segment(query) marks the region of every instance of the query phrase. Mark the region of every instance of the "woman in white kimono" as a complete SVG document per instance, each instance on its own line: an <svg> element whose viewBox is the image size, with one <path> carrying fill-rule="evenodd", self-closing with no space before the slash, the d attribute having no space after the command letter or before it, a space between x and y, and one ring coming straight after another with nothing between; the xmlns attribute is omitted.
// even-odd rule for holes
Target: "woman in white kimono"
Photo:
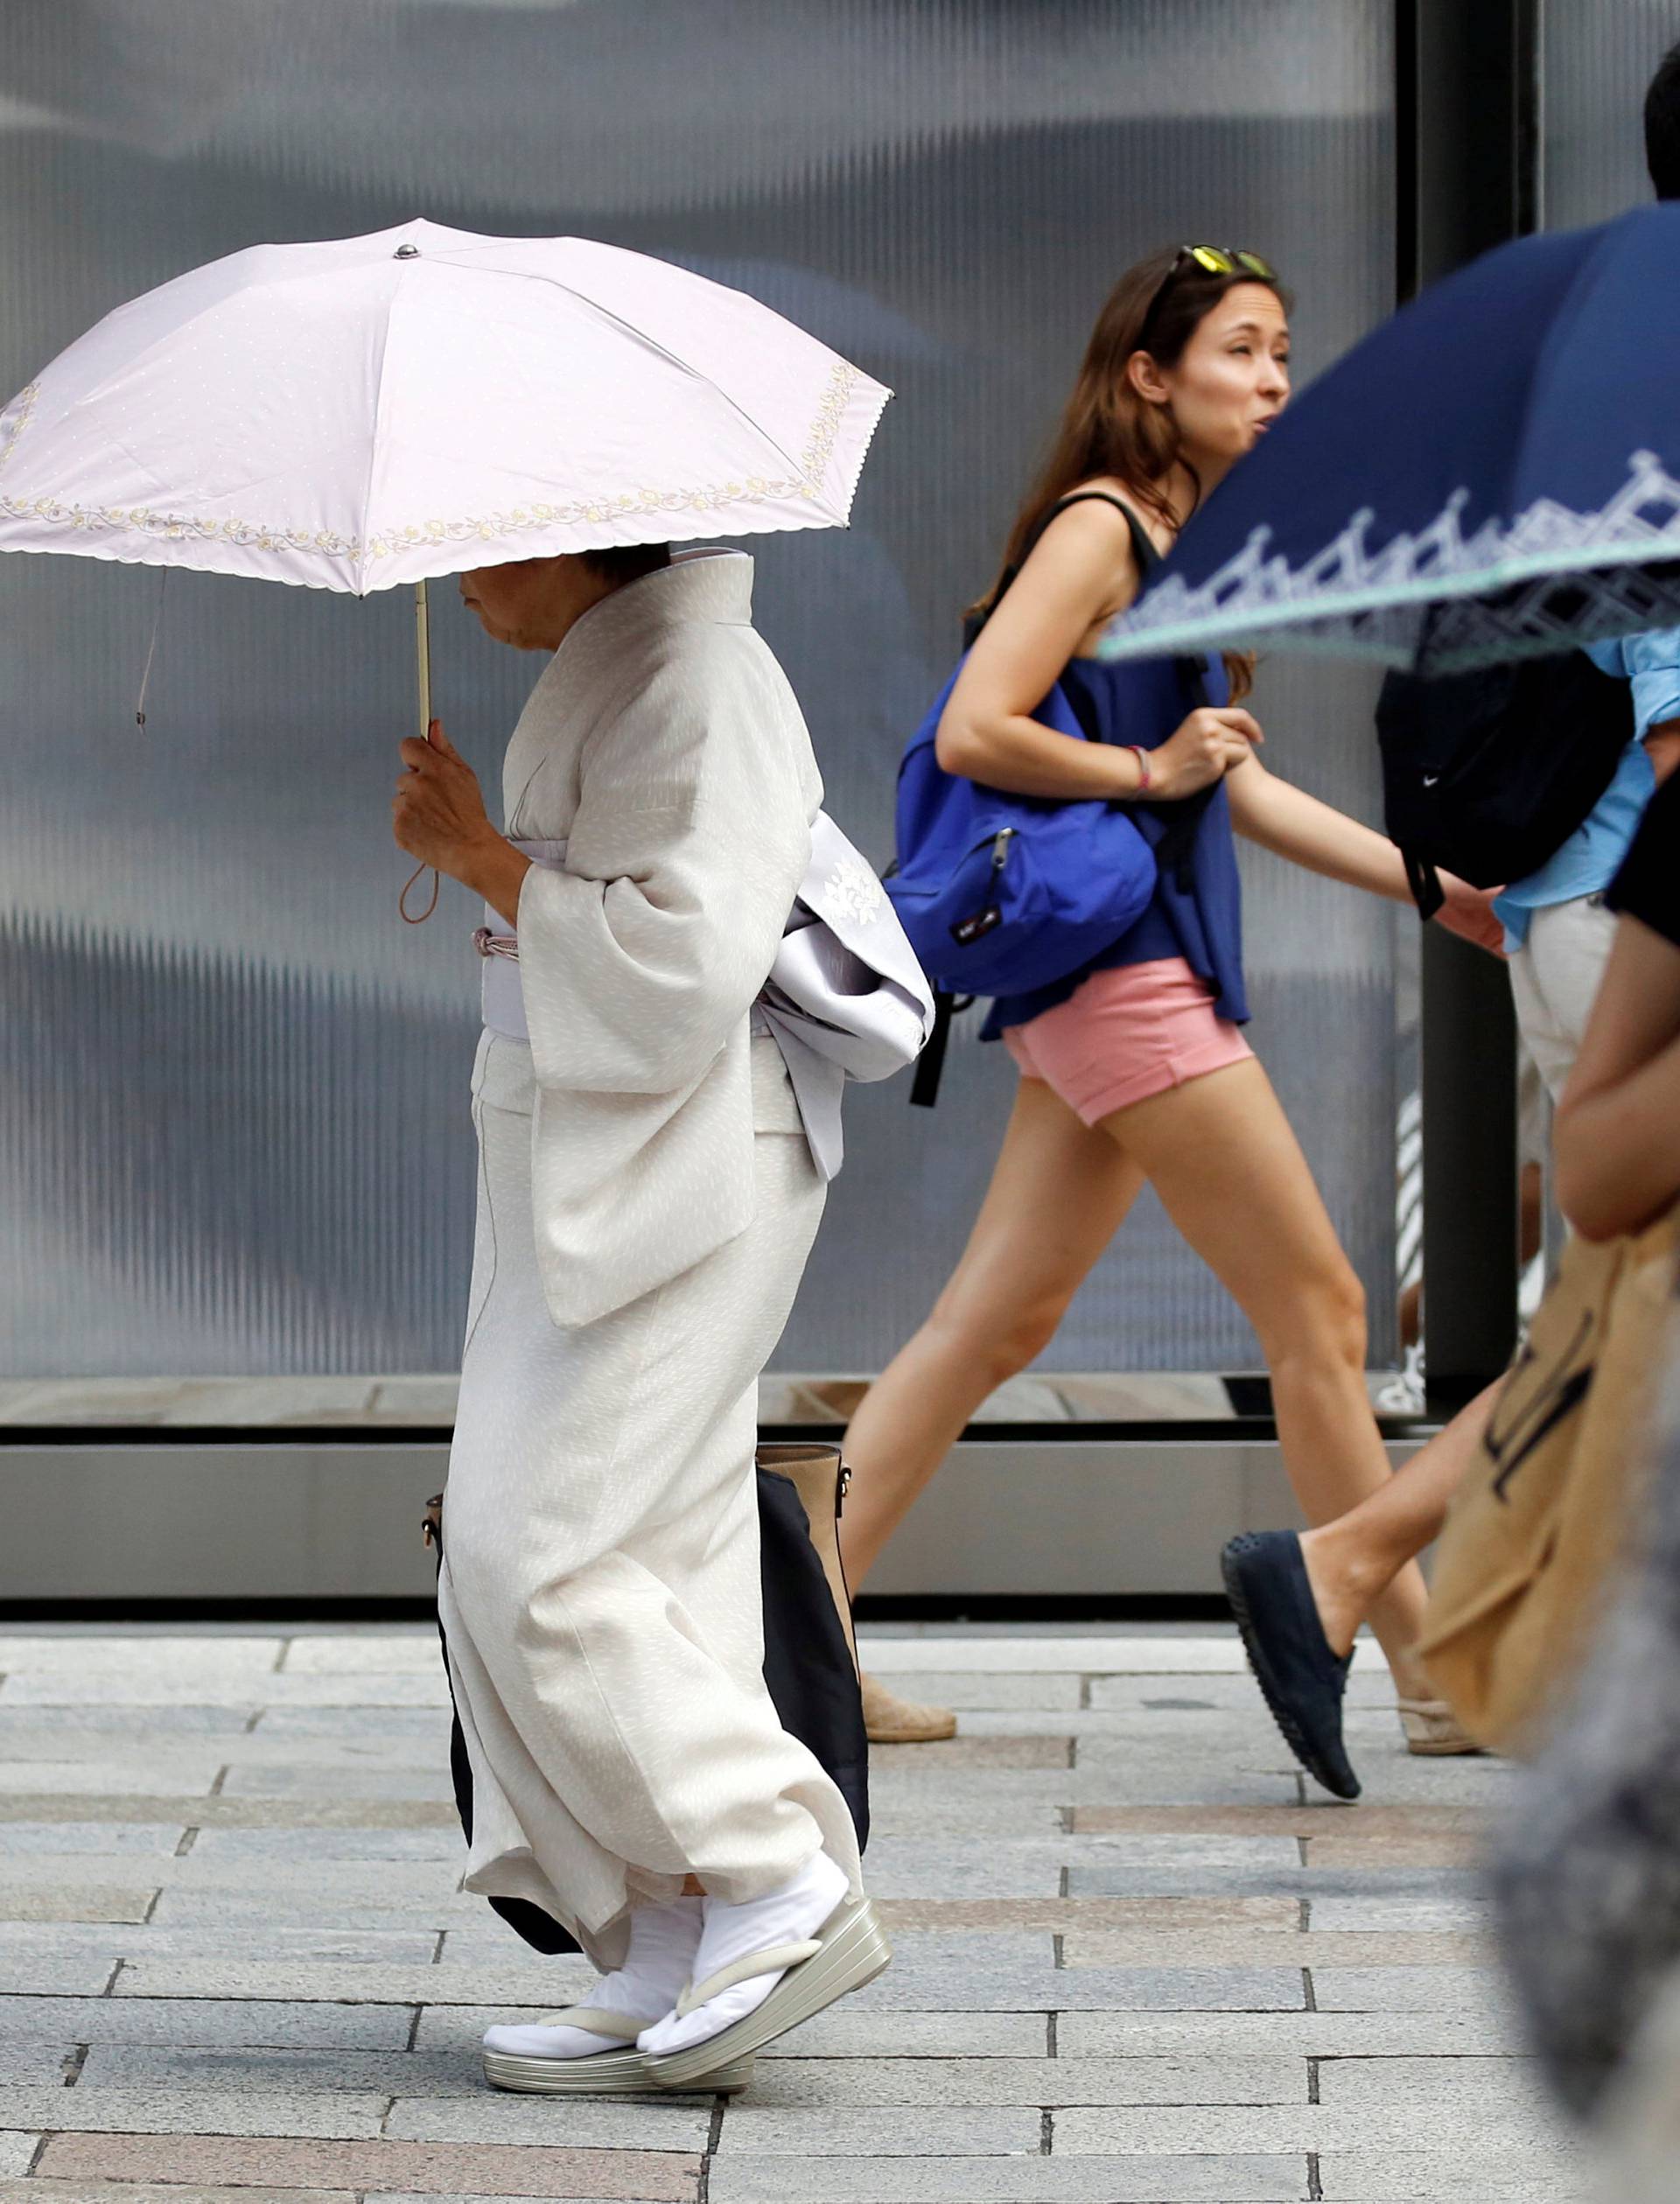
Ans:
<svg viewBox="0 0 1680 2204"><path fill-rule="evenodd" d="M486 2036L486 2074L502 2086L542 2090L740 2084L755 2048L880 1970L888 1953L861 1891L855 1833L842 1796L808 1750L782 1731L765 1687L753 1462L758 1376L790 1312L825 1195L778 1046L753 1010L807 867L822 787L796 700L751 620L752 561L739 554L646 548L524 561L464 575L461 592L495 640L553 654L513 734L503 771L506 836L489 823L474 776L442 733L406 743L393 816L400 845L486 898L486 1024L472 1082L481 1158L476 1247L439 1597L474 1792L468 1888L532 1901L566 1924L606 1977L582 2007Z"/></svg>

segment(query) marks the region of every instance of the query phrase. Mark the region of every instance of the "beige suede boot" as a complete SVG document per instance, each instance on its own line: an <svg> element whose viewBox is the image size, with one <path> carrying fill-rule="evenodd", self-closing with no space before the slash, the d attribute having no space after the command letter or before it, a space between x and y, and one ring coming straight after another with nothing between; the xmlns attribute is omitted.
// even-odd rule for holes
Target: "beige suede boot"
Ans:
<svg viewBox="0 0 1680 2204"><path fill-rule="evenodd" d="M866 1732L871 1744L913 1744L942 1740L955 1736L957 1729L956 1717L953 1711L901 1699L866 1673L860 1677Z"/></svg>
<svg viewBox="0 0 1680 2204"><path fill-rule="evenodd" d="M1439 1757L1481 1754L1485 1749L1468 1735L1446 1700L1399 1697L1396 1705L1409 1753L1416 1756Z"/></svg>

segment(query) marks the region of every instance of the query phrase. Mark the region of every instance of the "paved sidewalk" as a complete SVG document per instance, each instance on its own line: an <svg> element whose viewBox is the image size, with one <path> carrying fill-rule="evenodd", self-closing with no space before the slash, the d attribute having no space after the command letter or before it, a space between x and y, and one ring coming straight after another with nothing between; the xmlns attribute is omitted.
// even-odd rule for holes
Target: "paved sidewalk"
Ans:
<svg viewBox="0 0 1680 2204"><path fill-rule="evenodd" d="M1513 1781L1502 1764L1406 1758L1380 1669L1356 1668L1349 1732L1367 1798L1351 1809L1305 1793L1224 1631L872 1633L867 1655L877 1674L963 1710L956 1743L877 1753L872 1873L899 1956L878 1984L778 2045L745 2099L563 2104L486 2091L474 2054L483 2026L565 2003L588 1978L578 1962L538 1960L458 1886L461 1853L447 1786L444 1697L434 1634L421 1627L342 1633L0 1634L0 2204L136 2204L541 2197L668 2204L1223 2204L1320 2197L1347 2204L1570 2204L1585 2180L1514 2043L1486 1945L1474 1865L1480 1830Z"/></svg>

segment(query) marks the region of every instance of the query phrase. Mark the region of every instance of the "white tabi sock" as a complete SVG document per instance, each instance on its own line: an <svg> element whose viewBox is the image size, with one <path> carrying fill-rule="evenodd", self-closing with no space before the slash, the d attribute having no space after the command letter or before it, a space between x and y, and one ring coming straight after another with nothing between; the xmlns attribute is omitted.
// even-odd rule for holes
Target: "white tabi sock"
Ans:
<svg viewBox="0 0 1680 2204"><path fill-rule="evenodd" d="M695 1968L703 1928L703 1900L686 1896L662 1907L638 1907L631 1914L629 1949L623 1967L597 1981L579 2002L579 2009L624 2016L626 2025L651 2022L671 2011ZM494 2026L484 2035L486 2051L561 2061L627 2047L629 2035L606 2036L564 2021L556 2014L542 2024Z"/></svg>
<svg viewBox="0 0 1680 2204"><path fill-rule="evenodd" d="M732 1906L711 1897L704 1900L704 1927L691 1977L696 1984L753 1954L810 1941L846 1897L850 1885L844 1872L823 1853L818 1852L792 1881L758 1900ZM639 2048L650 2054L665 2055L713 2037L758 2009L787 1970L785 1965L729 1986L683 2017L672 2012L639 2036Z"/></svg>

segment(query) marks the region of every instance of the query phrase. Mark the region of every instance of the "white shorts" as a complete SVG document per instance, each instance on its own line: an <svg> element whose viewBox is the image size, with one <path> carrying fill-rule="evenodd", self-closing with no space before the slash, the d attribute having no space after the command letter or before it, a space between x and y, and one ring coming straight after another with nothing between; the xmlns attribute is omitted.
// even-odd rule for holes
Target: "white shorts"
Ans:
<svg viewBox="0 0 1680 2204"><path fill-rule="evenodd" d="M1599 894L1535 909L1526 941L1508 962L1519 1030L1553 1104L1557 1102L1579 1052L1592 1008L1615 935L1617 919Z"/></svg>

